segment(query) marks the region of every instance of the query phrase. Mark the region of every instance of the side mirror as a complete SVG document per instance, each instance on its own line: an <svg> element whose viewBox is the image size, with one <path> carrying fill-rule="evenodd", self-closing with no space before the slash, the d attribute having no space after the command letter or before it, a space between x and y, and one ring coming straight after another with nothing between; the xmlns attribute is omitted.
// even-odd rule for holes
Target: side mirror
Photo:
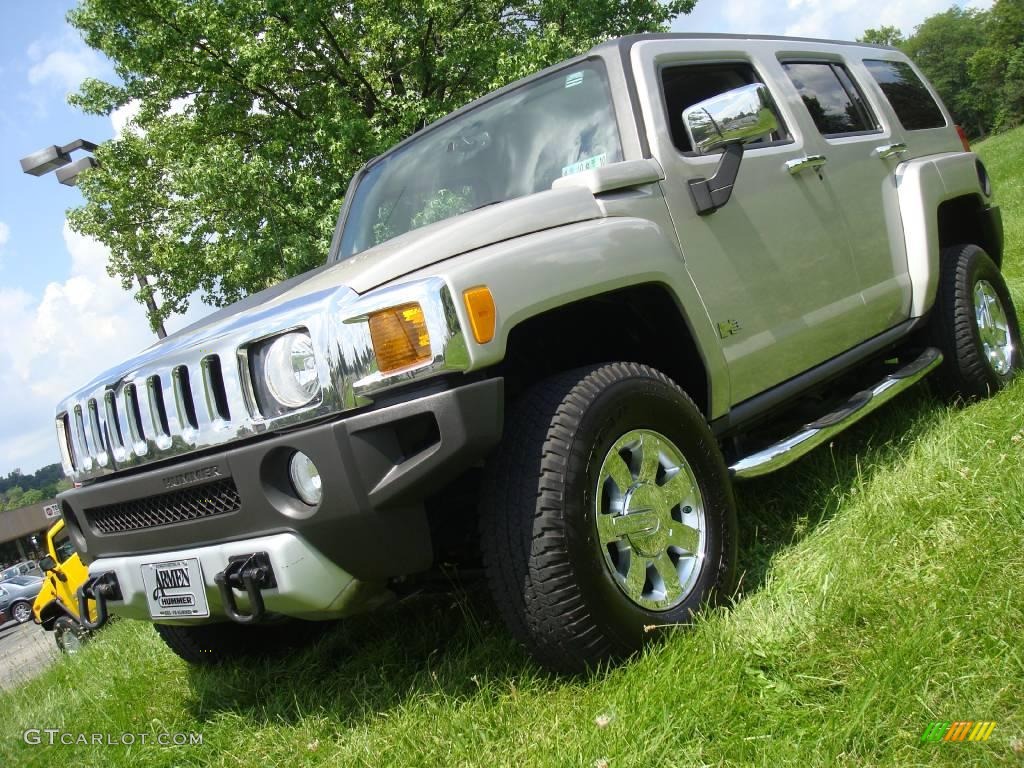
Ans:
<svg viewBox="0 0 1024 768"><path fill-rule="evenodd" d="M692 106L683 112L683 121L695 150L701 154L707 154L732 144L745 145L767 137L778 130L779 126L770 95L766 86L759 82L723 93Z"/></svg>
<svg viewBox="0 0 1024 768"><path fill-rule="evenodd" d="M730 199L746 145L767 137L779 129L779 124L770 94L766 86L759 82L723 93L688 108L683 112L683 122L695 151L702 155L723 149L722 159L713 177L709 179L699 178L689 182L694 205L699 215L706 215L725 205Z"/></svg>
<svg viewBox="0 0 1024 768"><path fill-rule="evenodd" d="M45 555L40 559L38 564L41 570L45 572L48 572L56 569L56 563L53 557L49 555Z"/></svg>

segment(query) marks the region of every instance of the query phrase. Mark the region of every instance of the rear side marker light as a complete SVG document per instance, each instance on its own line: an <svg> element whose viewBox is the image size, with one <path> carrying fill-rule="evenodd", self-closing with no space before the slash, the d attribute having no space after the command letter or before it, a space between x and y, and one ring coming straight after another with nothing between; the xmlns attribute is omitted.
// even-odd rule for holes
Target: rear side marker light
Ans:
<svg viewBox="0 0 1024 768"><path fill-rule="evenodd" d="M970 143L965 131L960 125L956 125L957 133L961 141L963 148L965 152L971 152L971 148Z"/></svg>

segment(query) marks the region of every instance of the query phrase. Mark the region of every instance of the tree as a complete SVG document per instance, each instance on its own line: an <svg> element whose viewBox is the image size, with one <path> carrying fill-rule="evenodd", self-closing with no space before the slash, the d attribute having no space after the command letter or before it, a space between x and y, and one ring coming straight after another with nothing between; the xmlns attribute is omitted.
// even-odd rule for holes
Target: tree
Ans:
<svg viewBox="0 0 1024 768"><path fill-rule="evenodd" d="M96 152L101 167L83 174L78 184L87 202L69 214L72 227L111 246L110 271L129 287L136 274L150 276L162 299L161 316L185 310L189 296L198 289L209 303L222 305L323 262L348 180L362 164L392 144L483 93L616 35L661 30L678 14L690 12L696 0L587 0L523 0L505 3L494 0L356 0L341 4L324 0L84 0L68 17L89 44L113 60L120 85L89 79L71 100L88 113L103 114L130 104L138 108L133 131L102 145Z"/></svg>
<svg viewBox="0 0 1024 768"><path fill-rule="evenodd" d="M894 47L901 47L906 41L901 30L894 26L886 25L879 28L868 28L858 40L864 43Z"/></svg>
<svg viewBox="0 0 1024 768"><path fill-rule="evenodd" d="M922 69L953 113L958 122L974 136L983 136L991 127L992 118L988 101L988 85L972 76L969 65L971 59L987 42L987 17L985 12L953 6L950 10L928 17L904 44L903 49Z"/></svg>
<svg viewBox="0 0 1024 768"><path fill-rule="evenodd" d="M1024 0L998 0L987 14L985 26L986 42L969 60L968 67L971 77L981 88L985 111L995 129L1004 129L1020 124L1024 119L1024 104L1021 99L1024 92Z"/></svg>

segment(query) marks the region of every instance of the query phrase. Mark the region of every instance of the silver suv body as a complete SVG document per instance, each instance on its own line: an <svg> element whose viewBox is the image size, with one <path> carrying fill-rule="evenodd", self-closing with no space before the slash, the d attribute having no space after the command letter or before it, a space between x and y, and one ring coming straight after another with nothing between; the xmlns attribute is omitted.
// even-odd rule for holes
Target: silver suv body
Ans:
<svg viewBox="0 0 1024 768"><path fill-rule="evenodd" d="M564 669L631 648L632 625L677 612L728 588L707 573L729 571L732 501L722 483L782 467L935 369L964 391L963 339L943 338L935 307L942 302L944 261L972 245L998 270L1002 257L1001 222L986 172L930 86L899 51L869 46L785 38L659 35L617 39L466 106L370 162L351 182L326 264L213 315L100 376L58 406L56 426L66 473L83 486L63 495L64 516L95 581L86 589L120 615L155 620L178 653L189 630L229 618L242 625L280 617L336 618L378 605L431 568L477 519L454 510L464 489L480 501L484 563L511 627L541 660ZM563 634L538 640L536 604L537 574L489 538L499 528L529 536L539 490L518 497L501 484L514 475L541 471L554 425L515 457L511 441L554 400L605 407L596 390L639 405L646 380L674 403L668 416L648 402L618 435L596 436L579 503L604 509L579 512L592 555L570 543L561 556L587 607L618 594L624 615L596 620L610 641L590 652ZM986 393L1002 383L1020 361L1014 308L999 279L986 272L970 285L948 288L973 296L973 337ZM831 396L823 413L758 444L749 434L777 422L810 394ZM668 425L690 422L704 452L716 457L706 472ZM897 358L853 394L838 386L849 374ZM666 486L676 475L691 481L693 503L668 500ZM565 495L559 521L575 515Z"/></svg>

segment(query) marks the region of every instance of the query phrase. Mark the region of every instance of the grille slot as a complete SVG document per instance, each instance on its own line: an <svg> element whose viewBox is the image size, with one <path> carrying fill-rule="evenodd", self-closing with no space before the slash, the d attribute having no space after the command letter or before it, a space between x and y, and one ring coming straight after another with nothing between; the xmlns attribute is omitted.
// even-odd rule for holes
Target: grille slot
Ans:
<svg viewBox="0 0 1024 768"><path fill-rule="evenodd" d="M106 423L110 434L110 440L113 442L116 438L116 444L118 448L124 448L125 444L125 440L122 432L117 410L117 405L113 391L109 390L104 394L104 403Z"/></svg>
<svg viewBox="0 0 1024 768"><path fill-rule="evenodd" d="M129 384L124 387L124 395L126 403L127 416L132 440L136 443L145 440L145 431L143 425L137 389L134 384Z"/></svg>
<svg viewBox="0 0 1024 768"><path fill-rule="evenodd" d="M195 407L188 368L184 366L179 366L172 371L172 377L179 422L197 430L199 426Z"/></svg>
<svg viewBox="0 0 1024 768"><path fill-rule="evenodd" d="M235 512L241 508L241 499L233 479L225 478L216 481L127 502L122 502L84 510L85 519L97 533L113 534L146 529Z"/></svg>
<svg viewBox="0 0 1024 768"><path fill-rule="evenodd" d="M220 358L216 355L210 355L202 360L203 375L207 398L209 411L213 417L225 421L230 420L230 413Z"/></svg>
<svg viewBox="0 0 1024 768"><path fill-rule="evenodd" d="M149 398L150 412L152 416L154 431L166 437L171 435L163 393L160 376L154 375L147 380L147 386L149 394Z"/></svg>

